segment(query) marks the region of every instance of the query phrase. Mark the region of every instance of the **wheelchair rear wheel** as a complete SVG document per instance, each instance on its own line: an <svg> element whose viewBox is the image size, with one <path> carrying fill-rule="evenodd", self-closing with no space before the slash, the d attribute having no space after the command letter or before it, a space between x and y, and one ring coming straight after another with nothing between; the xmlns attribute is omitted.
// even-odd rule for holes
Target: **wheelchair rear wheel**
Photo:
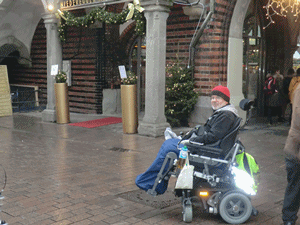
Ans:
<svg viewBox="0 0 300 225"><path fill-rule="evenodd" d="M234 224L239 224L243 223L249 219L252 213L252 205L250 199L245 195L241 193L237 192L231 192L226 194L225 194L220 203L219 208L219 212L221 216L227 223Z"/></svg>
<svg viewBox="0 0 300 225"><path fill-rule="evenodd" d="M191 204L185 205L187 204L183 204L183 221L187 223L193 222L192 221L192 216L193 218L192 212L193 214L192 210L192 206Z"/></svg>

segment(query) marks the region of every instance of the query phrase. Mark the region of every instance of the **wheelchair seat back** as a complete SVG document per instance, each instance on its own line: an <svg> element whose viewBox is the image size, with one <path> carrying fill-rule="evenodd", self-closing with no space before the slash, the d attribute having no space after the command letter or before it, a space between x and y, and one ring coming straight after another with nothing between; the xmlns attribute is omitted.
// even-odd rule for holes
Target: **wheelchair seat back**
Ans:
<svg viewBox="0 0 300 225"><path fill-rule="evenodd" d="M242 119L242 118L239 117L235 123L233 127L229 133L223 138L220 144L220 148L221 148L223 152L222 151L222 156L226 157L236 142L238 138L238 134Z"/></svg>

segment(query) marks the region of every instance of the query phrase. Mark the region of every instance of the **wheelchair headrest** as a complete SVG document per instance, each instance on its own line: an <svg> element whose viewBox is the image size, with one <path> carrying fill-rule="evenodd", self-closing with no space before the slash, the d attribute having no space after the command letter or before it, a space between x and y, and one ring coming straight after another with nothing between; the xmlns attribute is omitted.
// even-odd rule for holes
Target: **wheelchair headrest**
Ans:
<svg viewBox="0 0 300 225"><path fill-rule="evenodd" d="M249 99L244 99L240 101L239 106L242 110L246 111L250 109L252 105L253 106L254 105L254 101Z"/></svg>

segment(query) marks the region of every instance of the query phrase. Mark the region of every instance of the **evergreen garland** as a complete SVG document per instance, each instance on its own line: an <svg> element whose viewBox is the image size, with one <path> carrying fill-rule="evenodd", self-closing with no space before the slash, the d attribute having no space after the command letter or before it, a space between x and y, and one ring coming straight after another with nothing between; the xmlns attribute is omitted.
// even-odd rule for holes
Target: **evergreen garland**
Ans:
<svg viewBox="0 0 300 225"><path fill-rule="evenodd" d="M172 127L188 126L188 119L190 115L193 110L195 105L197 102L199 94L195 91L193 82L192 75L193 68L188 68L181 66L177 63L167 67L166 71L167 71L166 85L165 108L165 113L167 120Z"/></svg>
<svg viewBox="0 0 300 225"><path fill-rule="evenodd" d="M87 15L80 17L76 17L71 13L67 11L62 12L60 25L58 27L59 36L62 42L66 42L66 30L68 26L77 26L75 27L83 26L87 27L97 21L103 22L109 24L122 24L126 22L126 18L129 12L129 9L125 9L120 13L107 12L105 9L101 8L95 8ZM134 14L132 18L132 19L136 21L136 25L135 30L136 34L140 35L144 35L145 33L145 26L146 24L144 14L139 12L138 10L134 9Z"/></svg>

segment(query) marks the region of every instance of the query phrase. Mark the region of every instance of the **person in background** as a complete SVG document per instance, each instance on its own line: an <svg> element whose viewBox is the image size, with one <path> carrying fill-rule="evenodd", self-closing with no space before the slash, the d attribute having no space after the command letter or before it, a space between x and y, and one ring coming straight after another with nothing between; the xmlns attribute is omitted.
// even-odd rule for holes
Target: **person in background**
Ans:
<svg viewBox="0 0 300 225"><path fill-rule="evenodd" d="M283 92L285 101L283 102L282 111L283 117L285 117L286 110L289 103L290 103L289 92L289 86L292 79L295 75L295 72L293 68L289 68L291 69L288 69L287 73L283 80ZM291 112L289 116L289 124L291 123L291 119L292 109Z"/></svg>
<svg viewBox="0 0 300 225"><path fill-rule="evenodd" d="M294 91L292 118L291 125L287 139L285 144L284 151L286 154L285 159L287 175L287 181L288 183L285 192L283 205L282 212L282 219L285 225L295 225L297 218L297 214L299 210L300 204L300 106L300 87L299 85Z"/></svg>
<svg viewBox="0 0 300 225"><path fill-rule="evenodd" d="M274 87L275 91L272 95L268 95L266 98L266 104L268 108L268 119L270 124L274 124L273 123L272 117L274 113L275 114L278 116L278 122L283 122L284 120L282 114L282 108L284 100L283 87L283 75L280 74L280 70L277 68L271 71L271 74L268 74L267 77L268 79L270 75L271 76L274 78L275 82L274 81L275 86Z"/></svg>

